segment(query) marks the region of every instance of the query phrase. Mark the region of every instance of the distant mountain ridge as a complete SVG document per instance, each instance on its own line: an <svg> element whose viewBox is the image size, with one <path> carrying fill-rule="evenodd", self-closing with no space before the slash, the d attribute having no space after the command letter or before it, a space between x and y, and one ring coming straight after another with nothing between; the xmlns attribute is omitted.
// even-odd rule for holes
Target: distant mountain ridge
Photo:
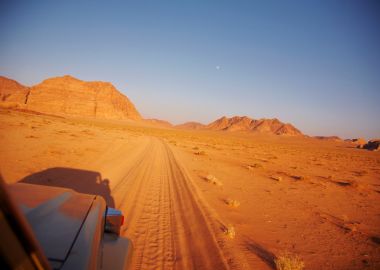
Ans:
<svg viewBox="0 0 380 270"><path fill-rule="evenodd" d="M4 77L0 77L0 102L6 103L10 106L14 105L16 107L33 111L58 115L65 115L113 119L128 119L137 120L141 119L141 115L130 100L116 89L111 83L98 81L94 81L88 82L80 80L68 75L67 76L50 78L32 87L25 87L13 80Z"/></svg>
<svg viewBox="0 0 380 270"><path fill-rule="evenodd" d="M303 135L302 132L289 123L284 123L275 118L273 119L253 119L246 116L236 116L229 118L224 116L206 125L200 123L194 122L189 122L176 126L177 128L188 129L202 129L206 130L227 131L247 131L251 132L260 133L282 135L291 135L289 136Z"/></svg>
<svg viewBox="0 0 380 270"><path fill-rule="evenodd" d="M34 86L30 87L24 86L13 80L0 76L0 106L14 108L55 115L91 117L107 119L121 119L142 120L142 117L128 97L119 92L111 83L98 81L93 81L89 82L80 80L71 76L67 75L66 76L50 78ZM277 119L253 119L246 116L236 116L229 118L224 116L206 125L196 122L188 122L180 125L176 125L175 128L195 130L240 131L268 134L284 135L295 136L304 134L291 124L282 122ZM143 119L145 123L166 128L172 128L172 124L166 121L157 119Z"/></svg>
<svg viewBox="0 0 380 270"><path fill-rule="evenodd" d="M177 128L182 129L192 129L197 130L205 128L205 125L201 123L197 122L188 122L174 126Z"/></svg>
<svg viewBox="0 0 380 270"><path fill-rule="evenodd" d="M151 118L152 119L144 119L145 122L151 124L155 126L162 127L171 128L174 126L169 122L164 120Z"/></svg>

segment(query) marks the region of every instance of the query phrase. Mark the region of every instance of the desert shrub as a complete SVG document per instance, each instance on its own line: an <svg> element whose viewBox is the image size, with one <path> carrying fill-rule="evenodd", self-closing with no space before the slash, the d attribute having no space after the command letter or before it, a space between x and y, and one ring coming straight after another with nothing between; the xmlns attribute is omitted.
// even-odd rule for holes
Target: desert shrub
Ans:
<svg viewBox="0 0 380 270"><path fill-rule="evenodd" d="M282 181L282 177L280 176L271 176L271 179L279 182Z"/></svg>
<svg viewBox="0 0 380 270"><path fill-rule="evenodd" d="M275 259L276 270L300 270L304 269L305 265L298 255L295 255L288 252L285 252L281 254Z"/></svg>
<svg viewBox="0 0 380 270"><path fill-rule="evenodd" d="M206 155L205 151L201 150L203 151L197 151L193 153L196 155Z"/></svg>
<svg viewBox="0 0 380 270"><path fill-rule="evenodd" d="M255 164L246 165L246 168L249 170L261 168L265 168L264 167L262 164L258 163L253 163Z"/></svg>
<svg viewBox="0 0 380 270"><path fill-rule="evenodd" d="M214 176L210 174L206 176L205 179L208 182L218 186L222 186L222 183Z"/></svg>
<svg viewBox="0 0 380 270"><path fill-rule="evenodd" d="M299 175L293 175L292 178L296 180L304 180L307 178L305 176Z"/></svg>
<svg viewBox="0 0 380 270"><path fill-rule="evenodd" d="M262 164L258 163L253 163L255 164L251 165L252 167L257 168L263 168L264 166Z"/></svg>
<svg viewBox="0 0 380 270"><path fill-rule="evenodd" d="M230 224L226 227L225 226L224 232L229 238L234 239L236 235L234 226Z"/></svg>
<svg viewBox="0 0 380 270"><path fill-rule="evenodd" d="M345 222L341 227L347 232L356 232L357 230L357 224L353 222Z"/></svg>
<svg viewBox="0 0 380 270"><path fill-rule="evenodd" d="M228 206L232 207L236 207L235 208L240 206L240 202L236 200L232 199L226 199L225 202Z"/></svg>

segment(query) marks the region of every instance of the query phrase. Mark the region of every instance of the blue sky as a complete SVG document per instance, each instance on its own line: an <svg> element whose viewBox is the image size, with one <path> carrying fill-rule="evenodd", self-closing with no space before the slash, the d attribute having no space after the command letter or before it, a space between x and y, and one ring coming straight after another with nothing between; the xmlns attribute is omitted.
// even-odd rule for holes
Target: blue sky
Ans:
<svg viewBox="0 0 380 270"><path fill-rule="evenodd" d="M276 117L283 121L292 123L308 135L338 135L344 137L380 137L380 26L380 5L378 1L198 1L3 1L0 5L0 74L14 79L26 85L33 85L49 77L70 74L80 79L109 81L130 98L144 117L164 119L176 123L193 120L206 123L222 116L245 115L255 118L269 118Z"/></svg>

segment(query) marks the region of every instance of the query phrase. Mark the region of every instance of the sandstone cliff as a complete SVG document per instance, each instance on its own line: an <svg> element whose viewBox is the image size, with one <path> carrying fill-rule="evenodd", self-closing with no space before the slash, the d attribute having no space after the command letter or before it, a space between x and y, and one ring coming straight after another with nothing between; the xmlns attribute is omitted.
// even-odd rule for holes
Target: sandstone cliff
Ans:
<svg viewBox="0 0 380 270"><path fill-rule="evenodd" d="M16 87L15 81L6 78L4 85L15 85L14 93L9 94L10 90L10 86L4 87L0 84L0 93L9 93L4 101L16 101L19 107L29 110L51 114L102 118L111 119L130 119L137 120L142 118L132 103L127 97L119 92L111 83L95 81L93 82L85 82L70 76L64 76L62 77L50 78L37 85L28 88Z"/></svg>

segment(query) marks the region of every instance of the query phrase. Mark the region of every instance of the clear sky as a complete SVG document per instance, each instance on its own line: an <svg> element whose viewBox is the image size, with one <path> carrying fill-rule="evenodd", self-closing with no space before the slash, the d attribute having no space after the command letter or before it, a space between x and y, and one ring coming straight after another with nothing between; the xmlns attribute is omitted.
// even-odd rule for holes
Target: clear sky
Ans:
<svg viewBox="0 0 380 270"><path fill-rule="evenodd" d="M207 123L222 116L245 115L255 118L269 118L276 117L285 122L290 122L308 135L338 135L346 138L357 137L371 138L380 136L380 2L363 0L319 1L118 1L8 1L0 0L0 75L9 77L27 85L33 85L49 77L69 74L83 80L98 80L109 81L130 98L144 117L164 119L176 123L193 120Z"/></svg>

